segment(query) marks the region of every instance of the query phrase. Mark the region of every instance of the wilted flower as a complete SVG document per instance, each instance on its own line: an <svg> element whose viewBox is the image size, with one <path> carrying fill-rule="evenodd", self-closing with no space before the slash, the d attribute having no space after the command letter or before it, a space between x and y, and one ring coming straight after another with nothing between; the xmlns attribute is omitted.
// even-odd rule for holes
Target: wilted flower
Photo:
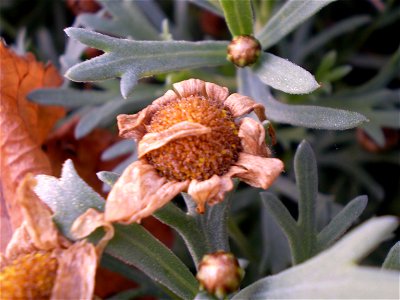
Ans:
<svg viewBox="0 0 400 300"><path fill-rule="evenodd" d="M240 267L237 259L233 254L222 251L219 251L206 255L202 259L199 265L199 269L196 277L200 283L201 287L211 294L221 298L239 289L244 272Z"/></svg>
<svg viewBox="0 0 400 300"><path fill-rule="evenodd" d="M107 233L100 243L96 246L85 241L71 243L59 234L52 220L51 212L47 208L33 192L32 187L37 183L32 175L28 174L21 183L16 196L23 212L24 222L14 233L4 255L0 254L0 280L1 284L0 299L92 299L93 295L95 274L99 256L108 240L113 236L113 227L106 228Z"/></svg>
<svg viewBox="0 0 400 300"><path fill-rule="evenodd" d="M170 90L136 115L118 115L118 124L121 137L134 138L138 143L138 160L127 167L111 191L106 202L105 217L106 221L118 221L124 223L138 222L170 201L174 196L183 191L187 192L197 204L198 213L204 213L206 203L211 205L221 202L227 192L233 189L232 177L236 177L255 187L268 188L283 169L283 164L279 159L269 158L270 152L265 143L265 131L262 124L250 118L236 119L254 110L261 122L266 119L263 105L254 102L251 98L234 93L230 96L227 88L196 79L190 79L173 85L174 91Z"/></svg>

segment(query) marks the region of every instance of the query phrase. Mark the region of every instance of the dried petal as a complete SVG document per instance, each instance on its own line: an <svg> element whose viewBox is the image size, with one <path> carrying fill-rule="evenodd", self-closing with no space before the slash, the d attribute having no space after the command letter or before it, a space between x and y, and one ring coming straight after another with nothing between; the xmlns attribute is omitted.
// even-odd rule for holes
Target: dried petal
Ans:
<svg viewBox="0 0 400 300"><path fill-rule="evenodd" d="M271 185L284 169L283 161L273 158L266 158L245 153L241 153L238 161L234 164L247 171L243 173L237 173L236 177L242 180L252 186L261 188L266 189Z"/></svg>
<svg viewBox="0 0 400 300"><path fill-rule="evenodd" d="M79 239L83 238L89 235L99 227L104 227L105 234L97 244L96 247L96 251L99 258L108 242L114 237L114 228L110 222L106 222L104 218L104 214L90 207L86 212L77 218L74 222L71 228L71 232L73 236Z"/></svg>
<svg viewBox="0 0 400 300"><path fill-rule="evenodd" d="M205 205L207 202L212 205L221 202L224 198L225 193L233 189L233 183L230 177L224 176L213 175L212 177L206 180L202 181L193 180L191 181L188 189L188 193L197 204L197 213L204 213L205 209Z"/></svg>
<svg viewBox="0 0 400 300"><path fill-rule="evenodd" d="M222 87L216 84L208 82L205 82L205 86L206 92L208 96L209 97L215 100L220 100L218 101L224 102L228 96L229 94L229 92L227 88L226 87Z"/></svg>
<svg viewBox="0 0 400 300"><path fill-rule="evenodd" d="M95 274L97 265L97 256L95 248L93 245L85 241L81 241L74 244L66 250L62 251L60 256L58 259L59 266L57 272L55 283L52 292L51 299L55 300L62 299L92 299L93 295Z"/></svg>
<svg viewBox="0 0 400 300"><path fill-rule="evenodd" d="M5 252L5 256L8 260L12 260L22 254L25 254L36 251L38 250L33 243L33 242L26 227L26 223L23 223L20 227L15 230L13 234L11 239L8 244Z"/></svg>
<svg viewBox="0 0 400 300"><path fill-rule="evenodd" d="M146 132L145 124L144 123L149 117L148 110L149 112L149 107L145 108L138 113L133 115L129 115L123 114L117 116L118 125L119 131L119 135L124 138L132 138L136 140L140 140Z"/></svg>
<svg viewBox="0 0 400 300"><path fill-rule="evenodd" d="M32 54L20 57L6 47L3 42L0 42L0 79L1 83L0 94L1 103L0 110L0 149L1 153L0 166L3 195L13 227L17 228L22 222L22 217L20 209L16 202L15 193L19 183L29 171L34 174L51 174L51 168L47 157L40 148L56 121L66 113L64 108L52 106L44 106L28 101L25 96L35 88L58 86L63 80L52 65L45 66L35 60Z"/></svg>
<svg viewBox="0 0 400 300"><path fill-rule="evenodd" d="M267 157L271 154L265 143L265 131L263 125L250 118L242 118L240 125L238 134L241 139L242 148L245 153Z"/></svg>
<svg viewBox="0 0 400 300"><path fill-rule="evenodd" d="M156 149L160 148L170 142L174 140L190 136L196 136L206 134L211 132L211 128L202 125L194 122L185 121L176 124L161 132L147 133L140 141L138 145L138 157L141 158L146 154Z"/></svg>
<svg viewBox="0 0 400 300"><path fill-rule="evenodd" d="M207 95L205 87L205 82L201 80L197 79L189 79L184 81L183 81L173 84L173 87L176 93L182 98L188 97L191 96L202 96L206 97Z"/></svg>
<svg viewBox="0 0 400 300"><path fill-rule="evenodd" d="M109 195L106 203L105 216L105 220L110 222L117 221L123 223L127 223L140 222L142 218L149 216L156 210L164 205L180 192L186 189L189 183L188 181L179 182L173 181L168 181L164 178L160 177L152 166L140 160L135 162L129 166L125 170L112 189Z"/></svg>
<svg viewBox="0 0 400 300"><path fill-rule="evenodd" d="M229 108L234 118L239 117L254 111L258 117L260 121L266 120L265 109L263 105L254 101L254 100L249 97L235 93L232 94L225 100L224 105Z"/></svg>
<svg viewBox="0 0 400 300"><path fill-rule="evenodd" d="M26 228L34 245L39 249L44 250L49 250L58 247L58 232L55 225L52 220L52 215L49 210L33 191L34 186L36 185L36 181L32 174L28 173L18 188L16 197L21 206L24 219L26 223Z"/></svg>

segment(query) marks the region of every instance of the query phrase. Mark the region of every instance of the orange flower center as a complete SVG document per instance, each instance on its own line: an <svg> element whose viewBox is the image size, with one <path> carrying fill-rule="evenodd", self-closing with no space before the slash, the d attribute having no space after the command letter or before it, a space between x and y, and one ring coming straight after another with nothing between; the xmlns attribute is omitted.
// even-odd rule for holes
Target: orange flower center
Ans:
<svg viewBox="0 0 400 300"><path fill-rule="evenodd" d="M50 252L34 252L17 258L13 262L2 269L0 273L0 278L1 286L0 299L48 299L50 298L55 279L58 264L56 258L52 257Z"/></svg>
<svg viewBox="0 0 400 300"><path fill-rule="evenodd" d="M197 136L191 136L178 139L171 142L158 149L152 151L146 155L148 162L154 166L160 174L171 180L183 181L189 179L206 180L215 174L220 176L227 172L232 164L237 161L241 148L240 139L238 136L238 127L235 123L231 113L218 101L198 96L190 96L192 97L183 98L167 103L159 110L153 116L148 129L149 132L160 132L180 122L187 121L195 122L211 128L211 133Z"/></svg>

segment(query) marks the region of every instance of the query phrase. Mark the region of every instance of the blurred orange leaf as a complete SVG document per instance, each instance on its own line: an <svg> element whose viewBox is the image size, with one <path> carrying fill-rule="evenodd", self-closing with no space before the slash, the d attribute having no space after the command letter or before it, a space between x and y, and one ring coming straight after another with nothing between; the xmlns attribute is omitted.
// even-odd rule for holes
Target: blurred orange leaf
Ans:
<svg viewBox="0 0 400 300"><path fill-rule="evenodd" d="M2 196L7 208L12 227L15 228L21 224L21 212L16 201L15 192L20 182L28 172L35 174L51 174L51 168L49 160L41 148L42 144L50 132L56 121L65 115L64 108L52 106L44 106L31 102L26 99L27 94L33 90L42 87L51 87L58 86L62 83L62 79L55 68L51 65L45 65L36 61L32 54L28 54L22 57L17 55L0 40L0 97L1 101L0 110L0 163Z"/></svg>

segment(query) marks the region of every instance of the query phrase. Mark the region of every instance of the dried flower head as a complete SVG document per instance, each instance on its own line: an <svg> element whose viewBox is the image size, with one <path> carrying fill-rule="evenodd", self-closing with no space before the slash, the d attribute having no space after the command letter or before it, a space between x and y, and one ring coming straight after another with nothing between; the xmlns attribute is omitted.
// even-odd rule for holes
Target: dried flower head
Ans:
<svg viewBox="0 0 400 300"><path fill-rule="evenodd" d="M233 254L222 251L218 251L207 255L203 257L199 265L199 269L196 277L200 283L201 287L211 294L221 298L239 289L244 272L240 267L237 259Z"/></svg>
<svg viewBox="0 0 400 300"><path fill-rule="evenodd" d="M53 221L51 213L48 209L33 192L32 189L36 182L31 173L24 178L18 189L16 197L23 210L24 222L14 233L4 255L0 253L0 278L1 284L0 299L92 299L93 295L95 274L99 256L106 244L113 234L112 228L106 229L107 234L96 247L85 241L76 242L72 244L59 234Z"/></svg>
<svg viewBox="0 0 400 300"><path fill-rule="evenodd" d="M270 152L265 143L265 132L262 124L250 118L236 119L254 110L261 122L266 119L263 105L254 102L251 98L237 94L229 95L227 88L196 79L190 79L173 85L174 90L170 90L136 115L118 115L118 123L121 137L134 138L138 143L138 156L139 160L128 166L114 186L109 195L105 211L105 219L112 222L117 221L124 223L140 222L141 219L148 216L171 200L174 196L183 191L187 192L197 204L198 213L204 213L206 203L211 205L222 201L226 192L233 189L232 177L236 177L255 187L268 188L283 169L283 164L279 159L270 158Z"/></svg>
<svg viewBox="0 0 400 300"><path fill-rule="evenodd" d="M261 46L258 40L252 36L248 35L240 35L242 36L237 36L233 38L227 49L227 59L239 67L243 67L251 65L257 62L261 52Z"/></svg>

